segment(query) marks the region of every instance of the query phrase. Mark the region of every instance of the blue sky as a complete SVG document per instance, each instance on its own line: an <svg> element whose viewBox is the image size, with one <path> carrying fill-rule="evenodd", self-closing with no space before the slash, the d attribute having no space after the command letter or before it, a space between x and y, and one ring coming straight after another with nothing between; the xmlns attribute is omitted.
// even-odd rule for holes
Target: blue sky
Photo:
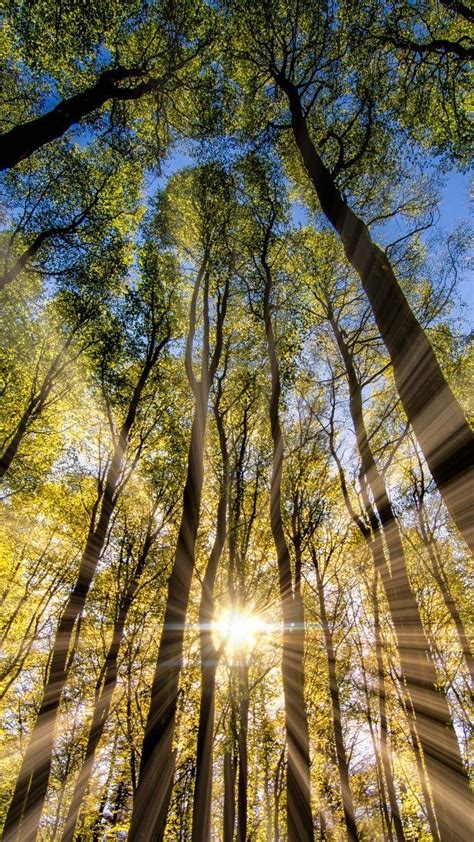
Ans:
<svg viewBox="0 0 474 842"><path fill-rule="evenodd" d="M440 223L445 230L452 230L456 224L464 222L471 218L472 192L472 180L468 175L453 171L447 177L440 206L441 219ZM474 271L470 270L460 281L459 292L464 301L469 305L471 321L473 325L474 309Z"/></svg>

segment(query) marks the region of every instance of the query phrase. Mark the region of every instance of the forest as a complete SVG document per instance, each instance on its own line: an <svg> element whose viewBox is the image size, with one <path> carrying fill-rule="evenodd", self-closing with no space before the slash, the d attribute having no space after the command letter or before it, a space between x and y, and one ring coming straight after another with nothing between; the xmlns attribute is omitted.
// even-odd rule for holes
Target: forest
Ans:
<svg viewBox="0 0 474 842"><path fill-rule="evenodd" d="M471 64L474 57L474 14L465 0L5 0L1 11L0 514L0 818L3 842L163 842L470 842L474 837L470 748L473 692L474 412L470 232L464 190L473 150Z"/></svg>

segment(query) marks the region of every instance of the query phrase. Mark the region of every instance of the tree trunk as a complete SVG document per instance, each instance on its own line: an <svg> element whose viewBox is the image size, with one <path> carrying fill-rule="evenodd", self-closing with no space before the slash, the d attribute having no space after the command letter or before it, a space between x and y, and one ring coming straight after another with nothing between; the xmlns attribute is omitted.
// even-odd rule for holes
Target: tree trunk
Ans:
<svg viewBox="0 0 474 842"><path fill-rule="evenodd" d="M331 705L337 764L341 789L344 816L348 838L352 842L358 842L359 838L356 822L349 777L349 768L343 739L340 695L336 669L336 660L332 632L330 628L326 609L323 583L316 557L312 556L315 569L320 613L324 636L328 670Z"/></svg>
<svg viewBox="0 0 474 842"><path fill-rule="evenodd" d="M227 747L224 752L224 809L223 832L223 842L234 842L235 814L235 790L236 770L235 753Z"/></svg>
<svg viewBox="0 0 474 842"><path fill-rule="evenodd" d="M76 781L62 836L62 842L72 842L77 824L80 809L89 781L92 771L97 747L102 737L108 717L113 694L116 686L118 676L117 669L117 662L129 609L133 601L154 537L150 522L143 546L137 563L126 590L121 599L118 614L115 621L111 641L104 665L96 685L95 700L92 722L89 731L84 761Z"/></svg>
<svg viewBox="0 0 474 842"><path fill-rule="evenodd" d="M398 698L401 707L407 719L411 744L414 752L418 775L421 785L427 820L430 832L433 838L434 842L441 842L438 830L436 819L433 811L432 798L428 786L427 781L420 744L416 729L415 717L412 705L403 685L400 687L400 683L395 676L393 682ZM392 670L394 672L393 662L391 662Z"/></svg>
<svg viewBox="0 0 474 842"><path fill-rule="evenodd" d="M172 571L169 580L164 621L151 693L151 699L143 743L138 786L135 797L129 834L129 842L161 842L164 836L172 791L176 752L172 748L183 652L185 623L195 559L195 545L199 521L204 470L203 459L209 392L222 354L223 328L230 284L227 278L224 293L217 308L216 341L212 359L209 363L209 310L207 262L209 256L205 254L194 288L191 305L190 325L186 350L186 371L195 396L195 406L188 457L187 475L183 495L183 509ZM205 282L203 309L204 320L201 380L196 382L192 367L192 348L195 331L197 295L203 278Z"/></svg>
<svg viewBox="0 0 474 842"><path fill-rule="evenodd" d="M277 555L280 595L283 618L283 641L282 672L285 703L285 716L287 751L287 822L288 842L302 842L314 839L310 790L310 768L308 724L304 696L304 609L298 586L293 589L293 579L289 549L284 532L281 510L281 480L283 464L283 443L279 415L279 403L281 390L280 375L271 316L271 301L272 278L267 258L268 236L260 259L265 275L264 310L264 319L271 373L271 394L269 410L273 444L273 466L272 470L270 511L272 532Z"/></svg>
<svg viewBox="0 0 474 842"><path fill-rule="evenodd" d="M431 562L431 572L440 590L444 603L455 626L461 650L464 656L469 674L471 686L474 690L474 659L469 640L443 568L434 537L427 524L423 500L421 499L417 508L417 517L421 534Z"/></svg>
<svg viewBox="0 0 474 842"><path fill-rule="evenodd" d="M33 390L27 405L17 425L8 445L0 456L0 481L4 477L11 465L26 434L31 423L40 416L44 409L59 373L64 369L62 363L73 339L73 334L70 334L49 367L39 388Z"/></svg>
<svg viewBox="0 0 474 842"><path fill-rule="evenodd" d="M249 668L245 655L241 655L237 668L239 695L238 734L237 733L238 765L237 808L237 821L236 842L247 842L248 800L248 727L249 705Z"/></svg>
<svg viewBox="0 0 474 842"><path fill-rule="evenodd" d="M378 685L378 698L380 725L380 750L391 813L391 817L396 836L398 842L406 842L397 799L391 759L391 754L389 742L386 706L385 672L384 668L379 606L377 593L379 572L375 569L371 595L374 620L374 627L377 663Z"/></svg>
<svg viewBox="0 0 474 842"><path fill-rule="evenodd" d="M387 842L393 842L392 824L386 790L381 756L380 743L377 739L371 709L370 695L362 652L362 645L359 648L361 658L362 674L362 681L366 703L366 715L370 733L375 762L377 784L379 793L379 806L383 831L386 834Z"/></svg>
<svg viewBox="0 0 474 842"><path fill-rule="evenodd" d="M196 772L193 807L192 842L210 842L211 805L212 800L213 751L216 673L220 655L213 642L214 600L214 587L218 564L224 547L226 535L226 518L228 494L228 459L223 420L219 410L219 405L221 394L221 383L219 380L219 388L214 412L218 428L221 449L223 472L217 516L216 536L203 581L199 614L200 651L201 657L201 692L196 760Z"/></svg>
<svg viewBox="0 0 474 842"><path fill-rule="evenodd" d="M306 170L319 198L322 210L341 238L347 258L361 279L382 338L390 355L396 384L405 412L419 442L432 475L457 526L473 553L474 550L474 435L459 404L441 370L429 341L410 308L387 257L371 238L368 228L344 201L331 174L319 156L309 134L298 91L282 74L275 74L275 82L287 95L291 114L293 134Z"/></svg>
<svg viewBox="0 0 474 842"><path fill-rule="evenodd" d="M0 136L0 170L11 168L45 145L62 136L70 127L100 108L109 100L135 100L148 93L157 89L164 79L153 79L143 80L144 71L134 70L119 67L104 72L99 76L96 83L85 90L67 99L61 101L55 108L43 115L25 123L17 126ZM134 87L120 87L120 82L141 79Z"/></svg>
<svg viewBox="0 0 474 842"><path fill-rule="evenodd" d="M184 490L182 515L172 572L169 580L165 614L156 667L152 686L150 707L143 742L138 785L134 803L129 840L157 841L163 839L172 787L175 761L175 755L172 748L184 638L185 623L194 564L195 544L198 526L203 478L203 455L205 430L207 415L207 389L196 406L192 427L188 461L188 471Z"/></svg>
<svg viewBox="0 0 474 842"><path fill-rule="evenodd" d="M442 839L450 842L469 837L469 818L471 806L471 797L466 771L463 764L445 692L438 682L436 671L414 593L409 581L403 547L398 527L382 476L377 467L371 450L363 416L362 403L362 392L348 347L329 307L328 315L345 368L349 387L350 409L362 465L361 481L367 512L372 510L364 484L366 480L372 494L386 544L391 570L388 569L379 532L379 522L373 511L371 515L371 525L374 538L373 548L375 564L381 575L395 629L401 666L413 711L433 798L434 810Z"/></svg>
<svg viewBox="0 0 474 842"><path fill-rule="evenodd" d="M130 432L133 426L143 390L151 370L168 338L155 346L154 337L140 376L134 389L125 420L118 436L106 478L103 494L100 487L92 514L87 538L77 577L59 622L53 646L50 666L43 692L40 708L18 776L4 826L2 839L8 842L21 838L22 842L29 842L36 837L47 790L51 768L56 719L62 693L69 674L74 654L73 635L81 616L100 556L104 547L111 518L117 503L117 491ZM100 513L96 523L96 516L100 507Z"/></svg>

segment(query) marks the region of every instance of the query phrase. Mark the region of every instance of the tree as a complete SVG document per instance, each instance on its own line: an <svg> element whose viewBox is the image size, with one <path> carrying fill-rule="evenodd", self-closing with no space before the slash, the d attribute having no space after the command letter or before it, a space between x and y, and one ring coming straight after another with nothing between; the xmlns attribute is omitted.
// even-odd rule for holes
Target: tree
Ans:
<svg viewBox="0 0 474 842"><path fill-rule="evenodd" d="M453 217L452 186L470 162L469 71L473 52L472 13L461 0L336 0L332 3L297 0L194 2L190 0L90 0L6 2L3 12L0 160L3 205L0 280L0 814L4 839L103 839L265 842L307 839L470 840L468 780L472 670L470 482L473 450L469 380L472 346L462 295L470 231Z"/></svg>
<svg viewBox="0 0 474 842"><path fill-rule="evenodd" d="M317 195L323 213L340 237L348 260L360 277L381 335L389 352L397 386L406 414L413 428L435 481L458 528L472 550L473 542L468 511L472 505L470 479L474 454L474 438L464 414L442 372L429 341L412 312L387 256L373 241L368 227L350 207L337 186L336 175L341 167L347 169L359 163L366 153L371 136L372 121L369 101L365 136L357 152L349 160L341 139L339 164L332 170L325 165L311 136L307 116L318 95L319 76L332 62L332 55L327 53L325 40L331 33L330 20L319 26L319 14L325 20L324 11L312 6L301 15L298 3L286 16L279 17L278 9L268 17L253 6L250 14L240 9L239 30L244 22L247 41L253 47L245 53L246 61L257 67L257 72L284 94L291 119L291 129L305 169ZM315 49L319 50L317 61L308 67L308 55ZM302 52L300 42L305 39L304 63L298 61Z"/></svg>
<svg viewBox="0 0 474 842"><path fill-rule="evenodd" d="M194 551L198 524L203 478L203 454L210 389L218 368L223 348L223 332L229 294L232 264L226 270L222 288L217 279L215 340L212 352L210 342L210 286L213 280L214 264L222 254L222 238L231 222L229 206L217 204L224 195L231 200L227 180L221 171L207 167L196 174L196 217L189 220L195 227L195 243L198 265L191 301L185 360L186 372L195 402L195 411L191 433L186 481L183 493L183 509L172 573L169 582L165 616L153 683L149 710L141 757L140 774L130 831L131 840L151 836L163 839L172 786L174 767L174 755L172 747L185 622L194 563ZM196 327L198 296L202 295L202 344L199 381L195 376L193 365L193 349ZM181 223L187 224L189 218L184 217Z"/></svg>
<svg viewBox="0 0 474 842"><path fill-rule="evenodd" d="M100 20L95 32L87 11L83 12L81 23L75 19L74 26L78 29L85 25L86 38L82 32L83 43L71 45L71 60L77 58L76 48L82 54L84 65L81 73L69 73L65 80L58 80L60 88L68 90L76 80L90 82L81 91L66 96L54 107L45 113L15 125L0 136L0 169L11 168L46 145L62 137L72 126L97 113L107 103L134 102L149 94L160 110L165 99L184 83L179 78L179 71L191 64L205 46L207 39L204 8L184 2L172 8L166 3L155 4L145 17L141 14L140 5L132 2L123 7L116 3L111 17L107 9L105 26ZM18 13L9 18L11 37L19 42L19 60L22 52L29 53L31 46L28 42L32 29L37 40L41 31L49 40L53 36L55 21L44 15L43 7L28 22ZM48 55L37 50L34 57L37 71L43 85L48 84ZM120 121L114 108L110 115L110 129L117 129L120 137ZM122 54L122 61L117 61L116 54ZM60 71L61 65L58 60L55 69Z"/></svg>
<svg viewBox="0 0 474 842"><path fill-rule="evenodd" d="M16 839L20 833L30 839L36 834L50 775L55 721L62 693L74 654L74 631L78 625L97 565L106 540L111 518L119 497L130 474L130 466L125 461L130 437L148 379L170 337L171 329L168 315L169 299L165 285L160 289L152 278L150 291L146 291L141 314L144 319L145 335L143 341L142 358L138 357L139 373L136 382L131 385L129 401L120 429L116 431L110 414L113 449L105 471L99 473L96 499L92 508L89 528L76 580L60 618L53 645L51 662L44 688L42 702L18 776L3 832L5 839ZM132 465L138 461L143 445L141 441L132 457ZM104 397L107 404L109 400L104 383ZM136 307L140 299L134 302L132 297L131 305ZM38 744L43 747L38 757Z"/></svg>

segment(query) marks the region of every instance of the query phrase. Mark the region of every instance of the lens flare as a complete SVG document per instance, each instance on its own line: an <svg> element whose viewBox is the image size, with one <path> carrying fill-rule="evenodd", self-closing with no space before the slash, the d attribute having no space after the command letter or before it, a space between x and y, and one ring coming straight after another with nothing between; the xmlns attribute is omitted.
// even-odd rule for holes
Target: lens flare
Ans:
<svg viewBox="0 0 474 842"><path fill-rule="evenodd" d="M265 629L265 624L259 616L251 612L227 609L222 612L215 623L215 633L220 643L229 655L245 654L251 651L255 645L258 637Z"/></svg>

